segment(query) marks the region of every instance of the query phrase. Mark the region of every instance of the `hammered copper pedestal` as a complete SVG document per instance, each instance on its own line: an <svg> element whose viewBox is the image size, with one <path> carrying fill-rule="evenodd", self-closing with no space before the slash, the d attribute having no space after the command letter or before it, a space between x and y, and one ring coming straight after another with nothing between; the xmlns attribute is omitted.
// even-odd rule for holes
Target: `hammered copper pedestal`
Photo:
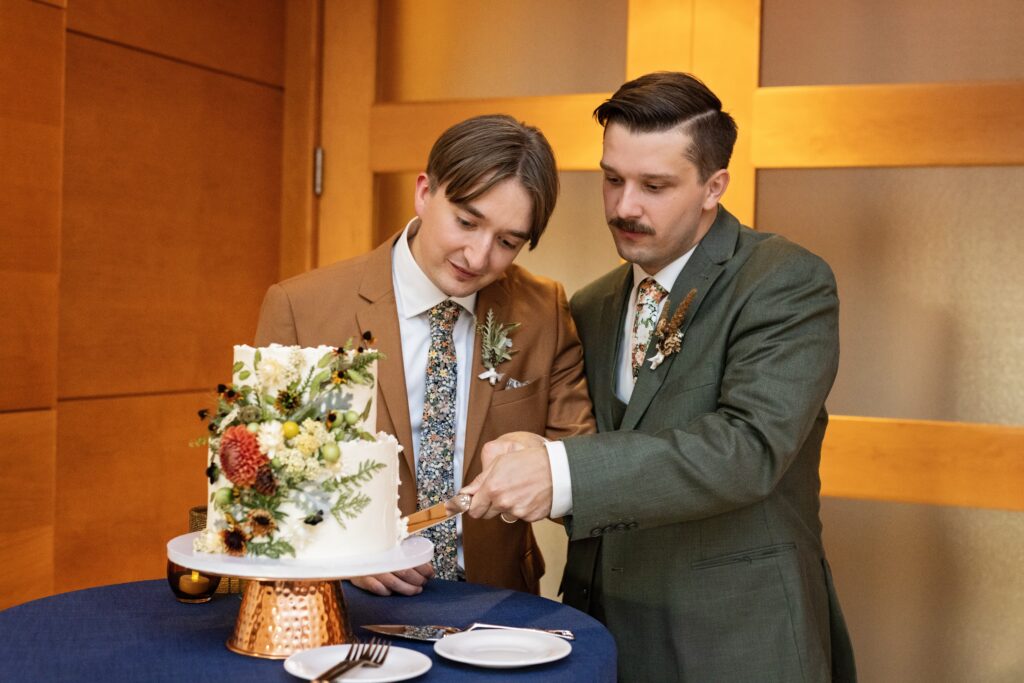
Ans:
<svg viewBox="0 0 1024 683"><path fill-rule="evenodd" d="M431 561L434 547L427 539L411 536L391 550L363 557L345 558L329 563L224 556L193 552L193 541L197 534L190 533L171 540L168 544L168 559L182 566L212 575L248 579L233 633L226 646L237 654L282 660L299 651L321 646L351 642L352 633L340 579L407 569Z"/></svg>
<svg viewBox="0 0 1024 683"><path fill-rule="evenodd" d="M286 658L295 652L316 647L351 642L352 636L341 581L249 581L246 585L234 631L227 643L229 649L240 654L273 659Z"/></svg>

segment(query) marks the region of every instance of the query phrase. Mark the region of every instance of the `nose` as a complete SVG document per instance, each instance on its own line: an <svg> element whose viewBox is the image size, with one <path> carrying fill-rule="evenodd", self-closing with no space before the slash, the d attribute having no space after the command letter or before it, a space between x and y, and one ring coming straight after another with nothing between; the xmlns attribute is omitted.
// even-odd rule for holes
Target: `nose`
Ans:
<svg viewBox="0 0 1024 683"><path fill-rule="evenodd" d="M466 244L463 252L468 268L477 273L481 273L486 267L489 257L492 239L489 235L484 234L485 231L477 231Z"/></svg>
<svg viewBox="0 0 1024 683"><path fill-rule="evenodd" d="M642 205L640 199L639 192L635 185L627 183L621 188L616 207L616 212L619 217L625 219L639 219L643 213Z"/></svg>

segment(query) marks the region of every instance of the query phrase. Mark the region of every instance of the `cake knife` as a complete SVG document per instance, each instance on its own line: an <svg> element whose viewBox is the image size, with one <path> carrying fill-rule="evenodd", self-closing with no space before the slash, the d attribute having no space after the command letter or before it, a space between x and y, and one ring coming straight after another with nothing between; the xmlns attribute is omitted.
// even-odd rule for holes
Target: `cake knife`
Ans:
<svg viewBox="0 0 1024 683"><path fill-rule="evenodd" d="M457 494L456 496L424 509L410 514L406 519L409 534L415 533L434 526L448 520L453 519L469 509L472 497L468 494Z"/></svg>

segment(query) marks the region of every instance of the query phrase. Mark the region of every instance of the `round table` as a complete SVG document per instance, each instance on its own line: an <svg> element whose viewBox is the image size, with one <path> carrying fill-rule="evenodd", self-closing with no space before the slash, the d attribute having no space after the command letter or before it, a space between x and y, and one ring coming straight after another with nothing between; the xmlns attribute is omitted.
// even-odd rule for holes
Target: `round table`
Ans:
<svg viewBox="0 0 1024 683"><path fill-rule="evenodd" d="M231 634L240 602L238 595L219 595L206 604L182 604L175 600L165 580L153 580L82 590L41 599L0 612L0 680L212 682L300 681L284 671L282 662L237 655L226 649L225 642ZM544 628L568 628L576 634L571 655L554 663L518 669L483 669L446 660L433 652L433 643L393 639L393 645L417 650L432 657L432 669L414 681L616 681L616 647L608 630L590 616L556 602L523 593L460 582L432 580L418 597L376 597L345 583L345 593L354 634L362 640L376 635L359 628L364 623L442 624L463 627L475 622Z"/></svg>

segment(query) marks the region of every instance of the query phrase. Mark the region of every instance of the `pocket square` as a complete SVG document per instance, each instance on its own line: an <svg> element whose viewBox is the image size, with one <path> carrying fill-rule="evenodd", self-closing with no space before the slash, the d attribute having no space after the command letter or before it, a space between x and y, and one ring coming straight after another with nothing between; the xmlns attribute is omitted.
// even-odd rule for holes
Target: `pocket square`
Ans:
<svg viewBox="0 0 1024 683"><path fill-rule="evenodd" d="M526 386L532 382L532 380L522 381L513 378L509 378L506 384L505 390L520 388Z"/></svg>

